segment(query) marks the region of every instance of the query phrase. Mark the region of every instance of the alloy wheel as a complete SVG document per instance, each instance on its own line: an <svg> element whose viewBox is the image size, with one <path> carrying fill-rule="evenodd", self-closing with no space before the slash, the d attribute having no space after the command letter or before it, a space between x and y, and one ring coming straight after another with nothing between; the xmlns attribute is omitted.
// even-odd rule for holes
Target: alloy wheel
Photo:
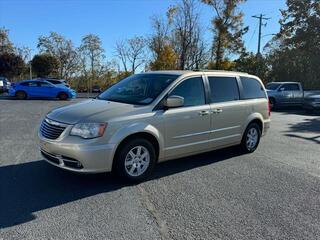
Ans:
<svg viewBox="0 0 320 240"><path fill-rule="evenodd" d="M150 154L147 148L143 146L135 146L127 153L124 164L125 164L125 170L127 174L133 177L137 177L141 175L148 169L150 162Z"/></svg>
<svg viewBox="0 0 320 240"><path fill-rule="evenodd" d="M248 150L251 150L255 148L258 142L259 135L257 129L253 127L249 129L247 133L246 140L246 146Z"/></svg>

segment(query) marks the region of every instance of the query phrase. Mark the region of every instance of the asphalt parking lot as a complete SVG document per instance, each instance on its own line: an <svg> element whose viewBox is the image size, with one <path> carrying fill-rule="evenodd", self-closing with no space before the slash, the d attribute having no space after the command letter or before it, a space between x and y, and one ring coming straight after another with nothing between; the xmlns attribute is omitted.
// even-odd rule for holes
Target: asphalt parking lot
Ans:
<svg viewBox="0 0 320 240"><path fill-rule="evenodd" d="M266 137L263 138L257 151L253 154L241 155L235 147L159 164L152 179L137 185L128 185L114 178L110 174L88 175L79 175L66 172L51 166L42 160L37 143L37 130L40 120L50 109L77 101L55 101L33 100L26 101L12 100L0 100L0 239L232 239L320 239L320 115L307 115L301 111L292 110L272 113L272 126Z"/></svg>

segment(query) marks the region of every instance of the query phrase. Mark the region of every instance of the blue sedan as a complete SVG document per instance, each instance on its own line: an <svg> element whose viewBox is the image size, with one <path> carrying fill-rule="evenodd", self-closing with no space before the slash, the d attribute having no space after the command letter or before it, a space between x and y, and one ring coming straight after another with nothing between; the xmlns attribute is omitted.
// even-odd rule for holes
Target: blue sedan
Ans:
<svg viewBox="0 0 320 240"><path fill-rule="evenodd" d="M76 92L72 89L62 86L57 86L47 81L41 80L26 80L16 83L12 83L12 84L9 90L9 96L15 97L19 99L36 98L57 98L61 100L65 100L76 97Z"/></svg>

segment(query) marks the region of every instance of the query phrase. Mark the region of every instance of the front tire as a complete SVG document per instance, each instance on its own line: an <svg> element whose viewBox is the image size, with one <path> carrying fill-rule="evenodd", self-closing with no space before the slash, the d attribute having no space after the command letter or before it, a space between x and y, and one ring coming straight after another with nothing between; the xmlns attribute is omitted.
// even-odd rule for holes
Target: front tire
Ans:
<svg viewBox="0 0 320 240"><path fill-rule="evenodd" d="M132 182L139 182L147 178L152 172L156 163L156 152L154 146L147 140L142 138L133 139L128 141L121 145L119 150L115 158L114 169L118 176Z"/></svg>
<svg viewBox="0 0 320 240"><path fill-rule="evenodd" d="M58 94L58 98L61 100L67 100L68 99L68 95L65 93L63 92Z"/></svg>
<svg viewBox="0 0 320 240"><path fill-rule="evenodd" d="M250 153L254 152L257 148L259 144L261 136L261 130L258 124L256 123L251 123L246 129L243 136L241 144L241 149L246 153Z"/></svg>
<svg viewBox="0 0 320 240"><path fill-rule="evenodd" d="M22 100L26 99L27 97L27 96L26 92L22 91L18 91L18 93L17 91L15 95L17 99Z"/></svg>

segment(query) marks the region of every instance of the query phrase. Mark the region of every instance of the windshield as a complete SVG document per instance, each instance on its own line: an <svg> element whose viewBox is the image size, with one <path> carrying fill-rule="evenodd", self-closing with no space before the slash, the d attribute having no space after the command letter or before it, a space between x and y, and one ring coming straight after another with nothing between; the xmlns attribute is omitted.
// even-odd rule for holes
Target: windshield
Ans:
<svg viewBox="0 0 320 240"><path fill-rule="evenodd" d="M266 89L271 90L275 90L282 84L276 83L269 83L268 85L267 83Z"/></svg>
<svg viewBox="0 0 320 240"><path fill-rule="evenodd" d="M128 77L122 80L108 89L104 92L100 94L97 98L100 99L131 104L145 105L150 104L153 100L157 98L160 93L171 83L178 77L177 75L155 74L137 74Z"/></svg>

